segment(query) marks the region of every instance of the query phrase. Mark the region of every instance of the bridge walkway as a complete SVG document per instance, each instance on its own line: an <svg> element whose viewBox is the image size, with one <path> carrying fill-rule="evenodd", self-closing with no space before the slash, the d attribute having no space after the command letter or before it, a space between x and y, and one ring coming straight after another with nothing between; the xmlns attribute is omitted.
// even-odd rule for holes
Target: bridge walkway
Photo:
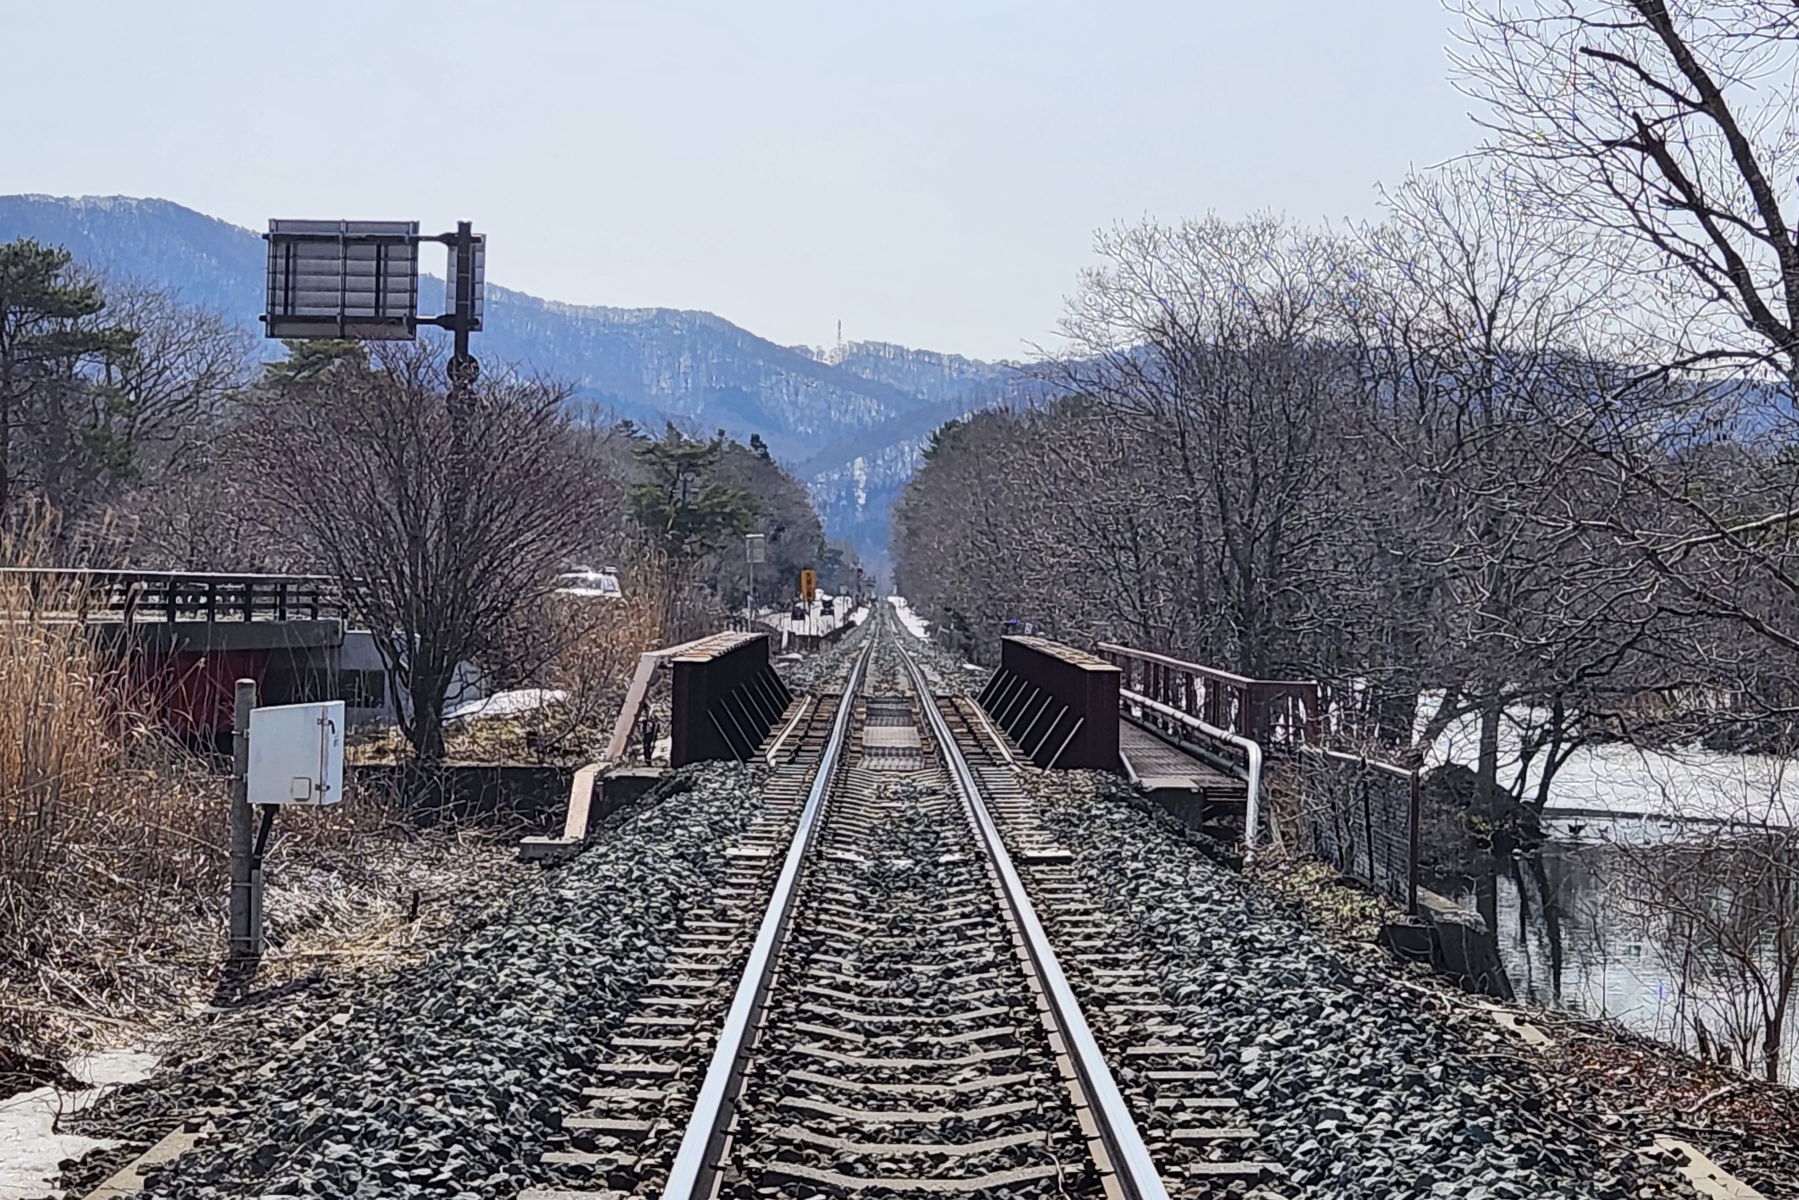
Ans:
<svg viewBox="0 0 1799 1200"><path fill-rule="evenodd" d="M1247 795L1246 781L1124 717L1119 724L1119 754L1126 773L1158 803L1191 827L1242 821Z"/></svg>

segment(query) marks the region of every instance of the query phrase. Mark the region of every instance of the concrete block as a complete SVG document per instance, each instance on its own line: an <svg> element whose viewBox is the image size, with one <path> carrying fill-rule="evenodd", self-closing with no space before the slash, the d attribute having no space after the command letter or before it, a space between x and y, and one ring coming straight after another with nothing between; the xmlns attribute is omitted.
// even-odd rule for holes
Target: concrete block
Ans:
<svg viewBox="0 0 1799 1200"><path fill-rule="evenodd" d="M530 836L522 839L519 844L519 861L524 862L537 862L547 865L555 865L572 859L581 847L581 839L558 836Z"/></svg>
<svg viewBox="0 0 1799 1200"><path fill-rule="evenodd" d="M1437 974L1450 978L1466 991L1509 1002L1514 999L1512 987L1499 956L1495 937L1478 915L1460 910L1444 911L1427 904L1423 909L1432 933L1432 967Z"/></svg>
<svg viewBox="0 0 1799 1200"><path fill-rule="evenodd" d="M1174 817L1189 829L1197 829L1206 823L1206 798L1198 789L1180 784L1170 785L1165 781L1154 778L1145 778L1140 784L1150 801Z"/></svg>
<svg viewBox="0 0 1799 1200"><path fill-rule="evenodd" d="M659 783L665 774L665 769L657 767L618 767L606 773L602 781L602 815L607 815L645 795Z"/></svg>
<svg viewBox="0 0 1799 1200"><path fill-rule="evenodd" d="M1430 962L1433 957L1433 939L1431 927L1427 924L1415 924L1408 922L1387 922L1382 924L1377 935L1376 944L1408 960Z"/></svg>

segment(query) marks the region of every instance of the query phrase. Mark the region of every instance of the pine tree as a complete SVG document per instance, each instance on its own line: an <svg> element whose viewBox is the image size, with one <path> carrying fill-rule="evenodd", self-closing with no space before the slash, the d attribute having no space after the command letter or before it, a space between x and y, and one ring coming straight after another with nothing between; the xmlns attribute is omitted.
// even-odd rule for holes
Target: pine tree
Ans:
<svg viewBox="0 0 1799 1200"><path fill-rule="evenodd" d="M135 335L128 329L89 322L106 307L98 285L74 279L70 273L71 255L66 250L24 238L0 245L0 526L7 521L14 494L13 437L21 402L38 390L69 385L82 364L98 359L129 354Z"/></svg>
<svg viewBox="0 0 1799 1200"><path fill-rule="evenodd" d="M679 623L679 597L693 579L699 562L751 528L758 507L752 494L716 476L726 442L722 434L709 442L688 438L670 424L663 439L643 442L634 450L645 479L630 490L628 498L633 518L645 537L667 566L663 604L664 637L673 637Z"/></svg>

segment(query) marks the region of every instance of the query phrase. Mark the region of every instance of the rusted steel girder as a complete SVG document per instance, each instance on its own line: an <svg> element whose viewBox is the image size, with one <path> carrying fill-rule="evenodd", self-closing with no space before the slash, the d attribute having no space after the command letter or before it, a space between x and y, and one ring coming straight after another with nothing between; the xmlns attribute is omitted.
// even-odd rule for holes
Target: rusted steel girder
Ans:
<svg viewBox="0 0 1799 1200"><path fill-rule="evenodd" d="M982 707L1040 767L1119 771L1119 668L1078 649L1036 636L1003 637L1001 666L977 699Z"/></svg>
<svg viewBox="0 0 1799 1200"><path fill-rule="evenodd" d="M791 696L772 667L768 633L728 632L689 643L667 654L667 662L672 671L671 736L670 766L677 767L704 760L748 760L791 701Z"/></svg>

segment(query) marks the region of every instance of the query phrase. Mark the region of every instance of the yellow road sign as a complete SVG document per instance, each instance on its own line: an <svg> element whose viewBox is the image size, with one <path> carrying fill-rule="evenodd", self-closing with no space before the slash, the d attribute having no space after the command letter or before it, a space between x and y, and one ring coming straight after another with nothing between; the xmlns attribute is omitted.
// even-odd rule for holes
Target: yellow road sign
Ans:
<svg viewBox="0 0 1799 1200"><path fill-rule="evenodd" d="M802 598L809 603L815 598L817 587L817 576L815 570L807 569L800 572L800 587Z"/></svg>

